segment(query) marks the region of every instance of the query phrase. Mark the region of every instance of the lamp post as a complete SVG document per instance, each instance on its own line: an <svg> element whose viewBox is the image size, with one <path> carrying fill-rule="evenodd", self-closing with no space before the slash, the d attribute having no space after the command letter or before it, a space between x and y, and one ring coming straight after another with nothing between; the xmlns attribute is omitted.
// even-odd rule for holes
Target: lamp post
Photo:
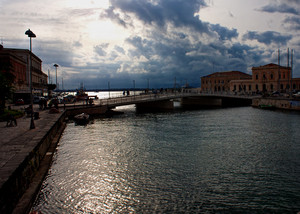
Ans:
<svg viewBox="0 0 300 214"><path fill-rule="evenodd" d="M57 67L58 67L60 66L56 64L52 65L56 68L56 90L58 90L57 79Z"/></svg>
<svg viewBox="0 0 300 214"><path fill-rule="evenodd" d="M135 96L135 80L133 80L133 88L134 98Z"/></svg>
<svg viewBox="0 0 300 214"><path fill-rule="evenodd" d="M32 85L32 38L34 38L37 36L29 29L25 32L25 36L26 34L30 39L30 51L29 58L30 56L29 63L29 70L30 76L29 74L30 82L30 96L31 112L31 118L30 129L34 129L35 127L34 121L33 118L33 102Z"/></svg>

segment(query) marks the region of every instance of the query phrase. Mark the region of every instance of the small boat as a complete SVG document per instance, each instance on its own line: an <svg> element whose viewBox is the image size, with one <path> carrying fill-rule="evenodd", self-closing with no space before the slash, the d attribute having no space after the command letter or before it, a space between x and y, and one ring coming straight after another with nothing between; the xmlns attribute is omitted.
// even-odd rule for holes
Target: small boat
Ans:
<svg viewBox="0 0 300 214"><path fill-rule="evenodd" d="M258 106L261 108L264 109L273 109L277 108L273 105L262 104Z"/></svg>
<svg viewBox="0 0 300 214"><path fill-rule="evenodd" d="M81 85L80 89L77 90L76 95L76 97L75 95L77 101L83 100L87 100L88 99L88 95L89 94L85 93L85 88L83 87L83 83L81 83Z"/></svg>
<svg viewBox="0 0 300 214"><path fill-rule="evenodd" d="M76 124L81 125L86 125L89 121L89 115L85 113L80 113L82 114L77 114L79 115L74 116L74 120Z"/></svg>

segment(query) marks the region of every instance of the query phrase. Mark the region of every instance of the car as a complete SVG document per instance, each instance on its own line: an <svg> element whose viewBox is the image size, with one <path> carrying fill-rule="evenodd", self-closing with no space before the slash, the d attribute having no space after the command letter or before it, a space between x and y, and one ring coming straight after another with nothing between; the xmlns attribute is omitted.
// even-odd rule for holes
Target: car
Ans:
<svg viewBox="0 0 300 214"><path fill-rule="evenodd" d="M33 102L34 104L38 104L40 100L40 97L36 96L33 97Z"/></svg>
<svg viewBox="0 0 300 214"><path fill-rule="evenodd" d="M24 105L24 100L22 99L18 99L15 104L18 105Z"/></svg>
<svg viewBox="0 0 300 214"><path fill-rule="evenodd" d="M271 96L276 97L280 96L280 92L278 91L274 91L271 95Z"/></svg>
<svg viewBox="0 0 300 214"><path fill-rule="evenodd" d="M298 98L300 98L300 92L298 92L294 94L293 93L293 97Z"/></svg>

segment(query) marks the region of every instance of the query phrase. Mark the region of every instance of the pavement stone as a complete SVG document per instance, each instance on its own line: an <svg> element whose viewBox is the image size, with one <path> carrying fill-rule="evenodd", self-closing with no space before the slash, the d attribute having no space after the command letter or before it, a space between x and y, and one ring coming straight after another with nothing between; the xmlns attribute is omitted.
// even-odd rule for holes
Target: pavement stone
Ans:
<svg viewBox="0 0 300 214"><path fill-rule="evenodd" d="M38 105L34 105L34 111L39 113L40 118L34 121L35 125L35 129L30 129L30 124L31 118L26 116L26 115L22 117L17 119L17 126L11 127L7 127L5 122L0 122L0 188L4 184L9 177L17 168L24 160L27 156L47 133L52 125L56 122L63 112L61 109L60 113L54 114L49 114L49 110L39 110ZM11 106L12 109L17 109L21 110L28 106Z"/></svg>

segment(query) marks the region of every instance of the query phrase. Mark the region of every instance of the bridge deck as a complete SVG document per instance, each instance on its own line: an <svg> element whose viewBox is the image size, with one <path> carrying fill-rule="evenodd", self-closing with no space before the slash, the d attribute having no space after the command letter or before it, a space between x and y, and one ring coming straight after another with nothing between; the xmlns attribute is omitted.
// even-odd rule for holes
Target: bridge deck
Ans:
<svg viewBox="0 0 300 214"><path fill-rule="evenodd" d="M173 100L186 97L205 97L226 98L246 99L250 100L258 96L244 96L225 94L213 94L193 93L163 93L161 94L144 94L128 96L116 97L115 98L101 99L100 102L101 105L106 105L110 107L114 107L118 106L135 104L142 103L158 101L169 100Z"/></svg>

